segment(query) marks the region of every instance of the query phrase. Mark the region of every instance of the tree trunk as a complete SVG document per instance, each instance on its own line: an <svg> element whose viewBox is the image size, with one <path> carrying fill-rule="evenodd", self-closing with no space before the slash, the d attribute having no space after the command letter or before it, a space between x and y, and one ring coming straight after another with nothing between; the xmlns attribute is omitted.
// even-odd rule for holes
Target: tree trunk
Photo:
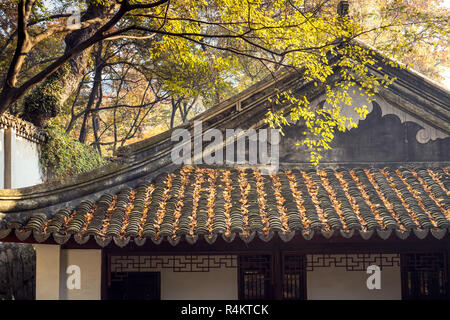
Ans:
<svg viewBox="0 0 450 320"><path fill-rule="evenodd" d="M84 115L83 120L82 126L80 131L79 142L86 143L87 138L89 131L88 120L91 115L95 99L99 97L99 89L102 79L102 73L104 66L104 64L101 58L102 52L102 42L100 42L98 46L97 52L95 54L95 71L94 80L92 88L86 108Z"/></svg>
<svg viewBox="0 0 450 320"><path fill-rule="evenodd" d="M103 95L102 92L102 85L100 82L98 91L99 93L97 101L95 110L92 114L92 124L95 142L96 142L95 147L98 151L101 156L102 154L100 144L97 142L100 142L100 138L98 132L98 131L100 127L100 121L99 110L102 100Z"/></svg>
<svg viewBox="0 0 450 320"><path fill-rule="evenodd" d="M72 58L59 69L31 91L29 95L25 97L23 107L24 105L22 118L33 123L38 126L45 126L51 118L55 117L60 112L60 108L71 95L76 91L81 80L87 71L92 47L91 47ZM66 53L93 35L100 25L94 25L88 28L73 31L65 37ZM97 5L91 4L81 19L83 21L107 15L108 10L107 5Z"/></svg>

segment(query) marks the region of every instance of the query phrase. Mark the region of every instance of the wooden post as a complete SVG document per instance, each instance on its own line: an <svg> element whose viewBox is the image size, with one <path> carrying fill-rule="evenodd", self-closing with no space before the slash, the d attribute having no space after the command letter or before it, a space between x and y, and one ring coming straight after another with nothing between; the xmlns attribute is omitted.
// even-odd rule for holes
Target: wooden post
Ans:
<svg viewBox="0 0 450 320"><path fill-rule="evenodd" d="M238 112L242 111L241 102L239 99L236 103L236 111Z"/></svg>
<svg viewBox="0 0 450 320"><path fill-rule="evenodd" d="M283 291L282 284L283 279L282 270L282 263L281 250L278 249L280 248L277 248L273 250L273 269L272 273L273 281L273 299L278 300L282 300L282 289Z"/></svg>
<svg viewBox="0 0 450 320"><path fill-rule="evenodd" d="M446 289L447 299L449 299L450 301L450 243L448 246L447 244L447 248L446 253L444 249L444 252L445 256L446 256L445 266L446 268L445 273Z"/></svg>
<svg viewBox="0 0 450 320"><path fill-rule="evenodd" d="M13 188L13 172L15 144L16 136L15 129L10 127L4 131L4 188L9 189Z"/></svg>

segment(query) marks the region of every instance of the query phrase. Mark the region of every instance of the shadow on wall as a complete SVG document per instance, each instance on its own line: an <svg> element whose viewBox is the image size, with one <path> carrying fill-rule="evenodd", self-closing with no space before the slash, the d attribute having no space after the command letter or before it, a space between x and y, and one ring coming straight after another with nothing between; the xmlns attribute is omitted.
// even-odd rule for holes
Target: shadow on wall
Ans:
<svg viewBox="0 0 450 320"><path fill-rule="evenodd" d="M35 300L35 250L31 244L11 243L4 243L0 242L0 300Z"/></svg>

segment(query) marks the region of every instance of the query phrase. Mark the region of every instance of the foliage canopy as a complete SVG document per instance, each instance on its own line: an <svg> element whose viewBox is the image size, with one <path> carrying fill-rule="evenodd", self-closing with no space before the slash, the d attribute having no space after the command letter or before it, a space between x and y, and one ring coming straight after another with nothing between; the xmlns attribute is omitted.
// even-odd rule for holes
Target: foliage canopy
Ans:
<svg viewBox="0 0 450 320"><path fill-rule="evenodd" d="M193 105L210 106L266 73L271 73L281 68L299 70L304 78L324 87L328 108L313 105L304 97L295 97L288 92L280 92L277 99L268 102L267 123L280 129L288 124L288 117L294 120L300 119L306 123L309 133L302 143L311 150L311 161L317 165L322 151L328 149L336 131L356 126L352 119L342 115L342 105L352 103L348 91L357 84L363 89L359 92L370 99L380 87L389 85L394 79L379 77L370 72L368 67L376 63L372 50L354 40L362 40L386 55L407 63L415 62L431 76L438 77L436 63L423 53L434 52L441 65L448 65L448 11L441 6L441 1L408 0L351 0L349 15L337 14L338 0L170 0L7 0L0 8L0 53L2 57L0 70L4 83L0 96L0 111L15 105L20 110L22 103L52 115L57 109L61 118L71 118L64 123L67 132L79 132L79 141L91 141L100 152L107 146L112 149L135 138L147 126L152 115L169 106L172 127L177 111L184 122ZM53 90L39 90L43 94L25 97L33 87L43 85L52 74L59 80L51 82ZM71 24L73 12L66 13L68 4L77 7L81 12L79 25ZM289 115L276 112L278 104L290 104ZM354 106L362 117L368 112L364 106ZM48 111L43 105L48 102L58 107ZM69 72L59 72L63 66L69 66ZM25 107L25 116L31 112Z"/></svg>

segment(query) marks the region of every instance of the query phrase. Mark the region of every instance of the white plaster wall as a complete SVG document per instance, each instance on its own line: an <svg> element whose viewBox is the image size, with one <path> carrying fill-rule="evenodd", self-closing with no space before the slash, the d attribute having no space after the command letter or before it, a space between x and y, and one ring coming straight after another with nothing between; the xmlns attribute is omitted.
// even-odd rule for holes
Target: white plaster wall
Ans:
<svg viewBox="0 0 450 320"><path fill-rule="evenodd" d="M60 298L62 300L101 300L101 250L87 249L67 249L61 251L60 276L59 286ZM77 265L80 269L80 274L81 278L80 289L68 289L67 284L67 280L70 275L66 273L67 269L69 265Z"/></svg>
<svg viewBox="0 0 450 320"><path fill-rule="evenodd" d="M208 272L174 272L169 269L158 270L161 272L161 300L237 300L238 296L237 277L237 268L223 268L212 269Z"/></svg>
<svg viewBox="0 0 450 320"><path fill-rule="evenodd" d="M210 267L208 272L175 272L171 266L171 256L156 256L151 260L144 256L137 256L119 257L112 257L112 271L123 272L160 272L161 288L161 300L211 300L215 299L238 300L238 271L237 267L225 267L225 265L214 265L217 267ZM205 267L207 262L206 262L202 256L193 256L191 260ZM180 256L180 260L175 262L174 267L183 268L184 263L188 263L189 259L183 260L185 257ZM219 261L220 256L211 256L211 259L215 260ZM136 268L140 264L140 269ZM167 266L162 269L162 265Z"/></svg>
<svg viewBox="0 0 450 320"><path fill-rule="evenodd" d="M42 175L39 160L39 147L37 143L28 140L16 135L13 156L13 167L12 171L13 177L12 188L18 188L30 186L38 184L42 182Z"/></svg>
<svg viewBox="0 0 450 320"><path fill-rule="evenodd" d="M327 300L331 299L342 300L350 299L361 300L377 300L381 299L394 300L401 300L401 272L399 266L391 267L383 267L381 271L381 289L377 289L369 290L366 283L368 278L371 274L367 274L366 271L346 271L346 267L314 267L314 271L307 271L307 296L308 300Z"/></svg>

